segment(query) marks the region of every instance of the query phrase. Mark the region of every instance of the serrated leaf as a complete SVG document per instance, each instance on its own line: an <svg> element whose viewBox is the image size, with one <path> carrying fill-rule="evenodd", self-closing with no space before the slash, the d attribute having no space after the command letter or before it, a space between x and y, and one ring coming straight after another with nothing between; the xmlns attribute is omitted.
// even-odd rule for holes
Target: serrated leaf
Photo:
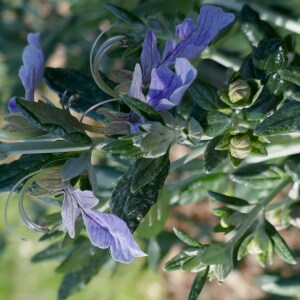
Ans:
<svg viewBox="0 0 300 300"><path fill-rule="evenodd" d="M188 295L188 300L196 300L200 294L203 287L206 281L208 275L209 269L209 265L207 268L197 274L194 280Z"/></svg>
<svg viewBox="0 0 300 300"><path fill-rule="evenodd" d="M106 3L105 6L108 10L116 16L119 20L132 24L132 23L136 23L143 24L142 20L139 17L132 13L118 6L111 4Z"/></svg>
<svg viewBox="0 0 300 300"><path fill-rule="evenodd" d="M142 158L140 159L140 163L137 167L131 183L130 189L132 193L136 192L144 186L150 183L160 172L164 167L167 164L169 164L169 153L166 153L166 154L160 157L156 158Z"/></svg>
<svg viewBox="0 0 300 300"><path fill-rule="evenodd" d="M143 158L137 160L128 170L122 177L113 191L112 196L110 203L112 213L118 216L126 222L129 228L133 233L150 208L155 204L158 196L159 191L163 186L169 170L169 160L155 177L153 177L152 181L145 185L135 192L131 192L131 186L135 175L137 170L143 159Z"/></svg>
<svg viewBox="0 0 300 300"><path fill-rule="evenodd" d="M231 196L229 196L215 192L211 191L208 191L208 195L214 199L223 203L224 204L228 205L241 206L248 206L249 204L246 200L239 198Z"/></svg>
<svg viewBox="0 0 300 300"><path fill-rule="evenodd" d="M154 109L149 105L142 101L131 97L125 97L123 98L122 99L122 103L123 102L137 114L141 117L147 119L145 120L153 121L157 121L161 123L161 124L165 124L165 123L161 115Z"/></svg>
<svg viewBox="0 0 300 300"><path fill-rule="evenodd" d="M300 86L300 67L288 67L283 69L282 69L278 72L281 78L285 80L293 83L299 86Z"/></svg>
<svg viewBox="0 0 300 300"><path fill-rule="evenodd" d="M206 135L214 137L219 135L223 133L229 126L231 122L231 117L227 115L217 111L209 111L207 115L207 126L204 127L204 131Z"/></svg>
<svg viewBox="0 0 300 300"><path fill-rule="evenodd" d="M286 262L293 265L297 263L294 257L293 256L291 251L288 246L284 240L279 234L273 225L267 221L265 221L265 224L266 232L274 243L274 247L276 252L280 258L284 260Z"/></svg>
<svg viewBox="0 0 300 300"><path fill-rule="evenodd" d="M79 143L90 144L91 142L90 138L86 135L83 129L81 129L81 124L74 116L68 115L66 111L53 106L48 104L41 101L37 102L23 100L17 97L17 103L25 117L33 123L38 128L53 134L60 136L66 140L75 141L73 142Z"/></svg>
<svg viewBox="0 0 300 300"><path fill-rule="evenodd" d="M222 136L218 136L214 138L208 143L204 153L204 167L207 172L211 172L212 171L220 165L228 156L228 151L220 151L215 149L218 144L222 139Z"/></svg>
<svg viewBox="0 0 300 300"><path fill-rule="evenodd" d="M220 98L217 92L217 89L211 85L200 80L197 80L193 82L193 84L189 87L189 91L193 100L200 106L204 109L210 111L215 111L229 107L220 99Z"/></svg>
<svg viewBox="0 0 300 300"><path fill-rule="evenodd" d="M107 250L96 249L94 254L90 256L86 264L78 271L69 273L64 276L58 292L58 299L61 300L66 299L71 295L86 285L92 278L92 277L96 275L101 267L107 262L109 258L109 254Z"/></svg>
<svg viewBox="0 0 300 300"><path fill-rule="evenodd" d="M259 163L261 164L254 164L242 167L236 170L232 175L232 180L234 181L256 189L269 189L275 187L280 181L288 175L279 167L275 165L265 164Z"/></svg>
<svg viewBox="0 0 300 300"><path fill-rule="evenodd" d="M66 93L64 99L64 105L72 95L77 95L76 102L72 103L71 108L77 110L75 111L83 112L92 106L98 103L111 98L111 96L102 91L95 82L91 74L76 70L70 70L59 68L53 68L47 67L45 70L45 79L48 86L61 97ZM101 115L98 114L93 111L88 115L95 118L102 119ZM109 107L114 104L107 104L108 108Z"/></svg>
<svg viewBox="0 0 300 300"><path fill-rule="evenodd" d="M291 101L286 103L272 115L259 124L255 129L254 134L259 136L280 134L292 132L299 131L300 127L300 103L296 101Z"/></svg>
<svg viewBox="0 0 300 300"><path fill-rule="evenodd" d="M102 148L102 151L107 152L113 154L117 154L121 156L122 158L129 159L138 158L142 156L142 152L141 152L140 148L137 147L133 145L133 140L129 139L127 140L115 140L109 143Z"/></svg>
<svg viewBox="0 0 300 300"><path fill-rule="evenodd" d="M187 235L187 234L175 228L173 228L173 230L176 236L182 241L186 244L192 247L201 248L205 247L201 244L201 243Z"/></svg>

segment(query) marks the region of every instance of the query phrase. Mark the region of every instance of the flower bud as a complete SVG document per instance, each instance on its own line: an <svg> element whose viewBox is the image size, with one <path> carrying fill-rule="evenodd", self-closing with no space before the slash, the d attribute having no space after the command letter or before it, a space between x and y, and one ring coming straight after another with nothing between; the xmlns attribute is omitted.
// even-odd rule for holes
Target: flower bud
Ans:
<svg viewBox="0 0 300 300"><path fill-rule="evenodd" d="M232 156L239 159L243 159L247 157L250 153L252 148L250 137L247 135L237 135L233 137L230 142L230 152Z"/></svg>
<svg viewBox="0 0 300 300"><path fill-rule="evenodd" d="M251 89L247 82L243 80L239 79L238 80L234 82L229 85L229 90L228 95L231 102L234 103L238 102L241 100L249 100L249 99L251 95Z"/></svg>

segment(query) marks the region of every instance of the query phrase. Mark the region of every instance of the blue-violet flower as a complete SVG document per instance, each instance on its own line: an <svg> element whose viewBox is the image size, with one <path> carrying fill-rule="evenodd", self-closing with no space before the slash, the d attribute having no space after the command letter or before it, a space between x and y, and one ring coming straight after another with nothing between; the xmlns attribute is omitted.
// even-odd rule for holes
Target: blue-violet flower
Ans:
<svg viewBox="0 0 300 300"><path fill-rule="evenodd" d="M19 71L19 76L25 89L25 100L34 100L34 92L35 90L41 82L43 78L44 70L44 57L42 49L40 42L40 33L29 33L27 38L28 44L25 48L22 55L23 65ZM16 104L16 97L14 97L9 100L8 107L9 111L14 113L20 111Z"/></svg>
<svg viewBox="0 0 300 300"><path fill-rule="evenodd" d="M146 254L140 249L127 225L122 219L112 214L101 212L93 208L98 204L99 200L95 197L91 191L82 191L78 189L73 189L69 184L64 190L65 195L61 212L63 224L67 231L70 237L74 238L75 234L75 222L77 218L81 213L90 239L92 244L100 248L110 248L111 254L113 259L124 263L130 263L136 258L146 256Z"/></svg>

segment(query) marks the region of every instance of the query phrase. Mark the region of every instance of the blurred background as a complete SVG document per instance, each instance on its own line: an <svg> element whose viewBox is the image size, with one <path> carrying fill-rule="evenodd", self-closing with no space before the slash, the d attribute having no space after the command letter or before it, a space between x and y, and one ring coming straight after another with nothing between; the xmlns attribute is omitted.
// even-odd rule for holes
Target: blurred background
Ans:
<svg viewBox="0 0 300 300"><path fill-rule="evenodd" d="M89 54L93 43L100 31L105 29L117 19L106 4L115 4L147 20L148 24L159 34L163 32L172 37L176 25L187 16L196 18L202 1L124 0L107 1L97 0L40 0L0 0L0 113L1 117L7 112L6 103L12 95L23 95L24 91L18 76L18 71L22 63L22 52L25 46L28 32L41 32L41 41L47 61L47 66L77 69L89 71ZM35 264L31 263L32 255L46 247L43 243L38 242L39 234L20 229L29 240L25 242L8 233L1 216L0 221L0 300L41 300L56 299L62 275L54 270L58 264L57 260L49 260ZM181 300L186 298L190 286L194 278L193 274L179 272L167 273L163 272L161 266L154 270L145 267L141 259L130 265L120 265L112 275L109 269L104 268L92 280L87 287L68 299L128 300ZM254 276L264 273L255 258L249 255L221 286L215 281L205 286L200 298L204 300L234 300L285 299L285 296L266 295L253 280ZM255 1L203 1L225 6L238 11L245 2L259 8L269 21L274 24L277 31L283 36L292 31L298 34L296 38L296 50L300 53L299 25L300 1L257 0ZM233 35L217 42L219 51L215 59L218 63L209 59L204 60L199 67L199 74L209 82L214 79L214 84L221 87L228 74L221 60L233 67L238 65L251 49L238 28L233 28ZM171 232L172 227L177 227L195 236L209 236L216 221L211 212L212 204L199 192L199 202L172 208L166 227L166 232ZM131 37L136 43L135 51L128 53L128 64L133 66L134 58L138 58L142 39L147 29L143 26L136 29L137 37ZM294 229L282 234L292 249L300 249L299 232ZM11 202L9 217L12 226L22 227L14 200ZM269 271L290 275L290 268L276 259ZM182 246L178 243L165 255L164 262L177 254ZM58 97L42 86L39 92L53 100ZM0 203L0 213L4 211L5 194L1 196ZM175 151L173 160L178 153L184 153L185 149L179 147ZM291 29L284 25L286 20L291 21ZM300 292L299 279L295 289ZM125 24L122 29L127 34ZM297 299L293 296L286 299Z"/></svg>

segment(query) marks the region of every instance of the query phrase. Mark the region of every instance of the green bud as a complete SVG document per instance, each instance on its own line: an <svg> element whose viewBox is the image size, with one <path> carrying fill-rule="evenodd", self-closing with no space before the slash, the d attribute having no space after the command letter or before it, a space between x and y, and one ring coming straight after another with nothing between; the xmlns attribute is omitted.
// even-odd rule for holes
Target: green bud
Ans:
<svg viewBox="0 0 300 300"><path fill-rule="evenodd" d="M230 142L230 152L232 156L239 159L243 159L247 157L250 153L252 148L250 137L247 135L237 135L233 137Z"/></svg>
<svg viewBox="0 0 300 300"><path fill-rule="evenodd" d="M241 100L249 100L251 95L251 89L247 82L243 80L240 79L234 82L229 85L229 90L228 95L231 102L234 103L238 102Z"/></svg>

